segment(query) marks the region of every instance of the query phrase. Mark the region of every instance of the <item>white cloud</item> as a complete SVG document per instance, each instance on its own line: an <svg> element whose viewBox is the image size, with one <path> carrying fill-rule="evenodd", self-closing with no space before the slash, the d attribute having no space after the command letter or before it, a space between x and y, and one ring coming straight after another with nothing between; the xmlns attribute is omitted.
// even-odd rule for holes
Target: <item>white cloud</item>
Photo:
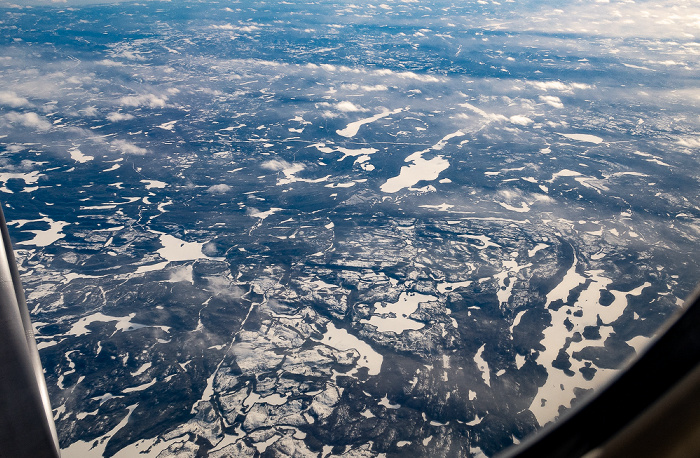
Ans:
<svg viewBox="0 0 700 458"><path fill-rule="evenodd" d="M218 185L213 185L208 188L206 192L213 194L223 194L228 192L232 189L229 185L223 184L216 184Z"/></svg>
<svg viewBox="0 0 700 458"><path fill-rule="evenodd" d="M96 107L95 107L89 106L91 107L87 107L79 111L84 115L93 117L97 115L98 111Z"/></svg>
<svg viewBox="0 0 700 458"><path fill-rule="evenodd" d="M51 128L51 123L44 117L32 112L28 113L9 112L4 116L8 121L14 124L20 124L26 127L35 128L38 130L47 130Z"/></svg>
<svg viewBox="0 0 700 458"><path fill-rule="evenodd" d="M341 111L346 112L353 112L366 111L366 110L356 105L349 101L343 101L336 104L336 108Z"/></svg>
<svg viewBox="0 0 700 458"><path fill-rule="evenodd" d="M466 102L459 105L460 106L466 108L483 117L489 122L496 121L504 121L508 119L506 116L499 114L489 113L475 106Z"/></svg>
<svg viewBox="0 0 700 458"><path fill-rule="evenodd" d="M678 140L676 141L679 145L691 148L700 148L700 139L691 137L686 137Z"/></svg>
<svg viewBox="0 0 700 458"><path fill-rule="evenodd" d="M532 85L538 89L546 91L550 89L562 91L566 91L570 89L568 85L560 81L528 81L528 84Z"/></svg>
<svg viewBox="0 0 700 458"><path fill-rule="evenodd" d="M539 12L534 11L521 20L509 25L510 30L546 31L551 34L561 32L584 35L613 37L617 39L630 37L645 38L679 38L692 40L697 34L700 6L696 0L660 0L652 2L627 0L621 1L597 0L593 2L572 2L568 7L553 9L549 4L543 4Z"/></svg>
<svg viewBox="0 0 700 458"><path fill-rule="evenodd" d="M167 97L159 97L153 94L143 94L145 95L131 96L126 96L121 98L120 101L121 104L129 106L148 106L152 108L164 108L166 105Z"/></svg>
<svg viewBox="0 0 700 458"><path fill-rule="evenodd" d="M518 125L526 126L534 122L533 120L525 116L521 115L514 115L516 116L511 116L509 119L511 123Z"/></svg>
<svg viewBox="0 0 700 458"><path fill-rule="evenodd" d="M265 162L260 166L265 169L274 171L278 171L291 168L291 164L286 161L273 159Z"/></svg>
<svg viewBox="0 0 700 458"><path fill-rule="evenodd" d="M360 85L353 83L349 84L342 84L340 88L344 90L355 91L361 89L366 92L385 91L389 88L385 85L380 84L374 85Z"/></svg>
<svg viewBox="0 0 700 458"><path fill-rule="evenodd" d="M112 122L116 122L126 120L130 120L134 118L134 116L130 114L126 113L112 112L107 115L107 119Z"/></svg>
<svg viewBox="0 0 700 458"><path fill-rule="evenodd" d="M212 25L211 28L216 29L222 30L226 30L242 32L251 32L256 31L261 29L256 25L237 26L229 23L221 25Z"/></svg>
<svg viewBox="0 0 700 458"><path fill-rule="evenodd" d="M124 50L114 55L117 57L121 57L129 60L144 61L146 60L140 53L136 51Z"/></svg>
<svg viewBox="0 0 700 458"><path fill-rule="evenodd" d="M526 83L540 90L545 91L552 90L564 92L573 92L574 89L589 89L593 87L589 85L582 83L566 83L559 81L529 81Z"/></svg>
<svg viewBox="0 0 700 458"><path fill-rule="evenodd" d="M111 142L111 146L124 154L143 155L147 154L148 150L140 147L129 142L124 140L115 140Z"/></svg>
<svg viewBox="0 0 700 458"><path fill-rule="evenodd" d="M25 149L26 147L22 145L14 144L10 144L5 147L7 151L12 153L16 153ZM6 166L4 163L3 165L4 169Z"/></svg>
<svg viewBox="0 0 700 458"><path fill-rule="evenodd" d="M556 108L564 108L564 106L559 97L553 96L539 96L540 100L545 103Z"/></svg>
<svg viewBox="0 0 700 458"><path fill-rule="evenodd" d="M415 80L423 82L440 82L439 78L431 75L423 74L418 74L414 72L395 72L389 69L380 69L373 72L375 75L382 76L393 76L397 77L401 79L408 79Z"/></svg>
<svg viewBox="0 0 700 458"><path fill-rule="evenodd" d="M388 87L384 85L379 84L377 85L370 86L366 85L361 86L362 89L369 92L378 91L384 91L388 90Z"/></svg>
<svg viewBox="0 0 700 458"><path fill-rule="evenodd" d="M26 98L19 96L14 92L10 91L0 91L0 104L6 105L15 108L25 106L29 106L30 102Z"/></svg>
<svg viewBox="0 0 700 458"><path fill-rule="evenodd" d="M120 67L124 66L124 64L120 62L114 61L110 59L105 59L95 62L100 65L103 65L113 67Z"/></svg>

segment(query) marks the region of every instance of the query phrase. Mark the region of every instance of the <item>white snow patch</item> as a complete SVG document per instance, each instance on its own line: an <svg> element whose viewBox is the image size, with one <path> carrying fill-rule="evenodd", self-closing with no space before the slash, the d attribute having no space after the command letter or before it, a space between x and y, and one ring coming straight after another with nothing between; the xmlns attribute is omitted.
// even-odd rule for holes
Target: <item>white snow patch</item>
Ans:
<svg viewBox="0 0 700 458"><path fill-rule="evenodd" d="M121 391L124 393L129 393L134 392L143 391L152 386L156 383L157 379L155 378L150 381L150 382L140 385L132 387L127 388Z"/></svg>
<svg viewBox="0 0 700 458"><path fill-rule="evenodd" d="M38 171L34 171L25 173L15 172L6 172L0 173L0 181L6 183L10 179L22 179L25 183L25 185L35 185L40 178L44 176ZM7 193L14 193L10 189L5 186L3 186L0 190Z"/></svg>
<svg viewBox="0 0 700 458"><path fill-rule="evenodd" d="M471 426L475 426L481 423L482 422L484 417L479 417L478 413L477 415L476 413L474 420L467 422L464 424Z"/></svg>
<svg viewBox="0 0 700 458"><path fill-rule="evenodd" d="M79 163L83 163L88 162L94 159L94 157L92 156L87 155L83 154L77 147L69 150L70 155L72 159Z"/></svg>
<svg viewBox="0 0 700 458"><path fill-rule="evenodd" d="M361 162L366 162L369 158L369 156L379 151L375 148L368 147L364 148L355 149L340 147L336 147L334 148L328 147L323 143L317 143L309 146L312 147L316 147L320 151L325 154L336 152L343 153L343 156L336 161L342 161L348 157L360 157L367 156L367 158Z"/></svg>
<svg viewBox="0 0 700 458"><path fill-rule="evenodd" d="M174 127L174 125L178 122L176 121L171 121L169 122L163 123L157 126L158 127L165 130L172 131L173 131Z"/></svg>
<svg viewBox="0 0 700 458"><path fill-rule="evenodd" d="M525 314L526 310L522 310L517 313L517 314L513 321L512 325L510 327L510 332L512 336L514 329L514 328L518 326L521 320L523 315Z"/></svg>
<svg viewBox="0 0 700 458"><path fill-rule="evenodd" d="M88 442L80 440L73 443L60 451L63 458L102 458L110 438L112 437L127 424L131 415L138 405L138 403L127 407L128 413L114 428L100 437Z"/></svg>
<svg viewBox="0 0 700 458"><path fill-rule="evenodd" d="M208 257L201 251L204 243L194 242L186 242L171 235L167 234L160 234L160 241L163 247L156 251L162 258L170 262L177 261L184 261L200 259Z"/></svg>
<svg viewBox="0 0 700 458"><path fill-rule="evenodd" d="M560 133L556 133L560 135L573 140L590 143L598 144L604 141L601 137L588 134L570 134Z"/></svg>
<svg viewBox="0 0 700 458"><path fill-rule="evenodd" d="M481 245L473 244L476 248L481 250L485 249L489 247L499 247L501 246L491 241L491 239L486 235L477 235L461 234L457 237L462 238L477 240L481 242Z"/></svg>
<svg viewBox="0 0 700 458"><path fill-rule="evenodd" d="M462 281L460 282L451 282L453 283L447 282L439 283L437 286L437 290L442 294L453 291L458 288L470 286L473 282L471 281Z"/></svg>
<svg viewBox="0 0 700 458"><path fill-rule="evenodd" d="M369 375L376 375L380 373L381 367L383 360L383 356L372 349L370 345L341 328L336 328L332 322L327 323L327 330L320 342L326 345L342 351L354 349L361 355L356 364L361 367L367 367Z"/></svg>
<svg viewBox="0 0 700 458"><path fill-rule="evenodd" d="M131 373L131 375L135 377L140 375L142 374L149 369L152 365L152 363L150 362L146 362L148 363L144 363L137 371Z"/></svg>
<svg viewBox="0 0 700 458"><path fill-rule="evenodd" d="M532 266L531 263L520 265L513 259L509 260L504 260L502 263L504 269L493 277L499 280L499 287L497 292L497 296L500 304L508 304L515 283L515 279L520 270ZM507 285L506 283L506 279L510 279Z"/></svg>
<svg viewBox="0 0 700 458"><path fill-rule="evenodd" d="M544 330L541 344L546 348L537 356L537 363L546 367L548 375L545 385L540 388L530 407L537 420L541 426L555 419L558 415L560 406L569 407L571 402L575 397L575 388L589 389L597 387L617 371L610 369L596 368L595 377L590 380L585 379L579 369L583 368L585 361L579 361L570 356L575 352L591 346L603 346L606 339L613 331L609 325L621 316L628 304L627 297L639 295L651 283L646 283L628 292L610 290L615 299L609 306L602 306L599 302L601 291L605 290L612 280L602 276L603 270L592 270L581 274L577 272L578 259L575 255L571 266L560 283L548 294L545 308L550 313L552 325ZM583 339L579 342L571 342L566 351L571 365L570 370L574 373L568 375L563 371L553 367L552 363L573 333L582 332L585 326L595 326L600 318L602 322L601 338L596 340ZM579 296L576 304L563 306L556 310L547 308L551 303L558 300L566 301L570 291L586 281L590 282ZM570 332L563 323L567 319L571 327ZM573 310L581 312L577 314L569 313Z"/></svg>
<svg viewBox="0 0 700 458"><path fill-rule="evenodd" d="M527 203L523 202L522 202L520 207L516 207L503 202L497 201L496 201L499 205L508 210L520 213L525 213L530 211L530 208Z"/></svg>
<svg viewBox="0 0 700 458"><path fill-rule="evenodd" d="M486 344L484 343L477 352L474 357L474 361L477 365L478 369L481 371L482 377L485 383L490 387L490 370L487 362L482 357L484 349Z"/></svg>
<svg viewBox="0 0 700 458"><path fill-rule="evenodd" d="M443 203L444 204L436 205L421 205L418 207L423 208L433 209L441 211L445 211L449 212L450 208L454 208L454 205Z"/></svg>
<svg viewBox="0 0 700 458"><path fill-rule="evenodd" d="M281 208L271 208L271 209L264 212L256 212L251 214L250 216L263 220L279 211L284 210Z"/></svg>
<svg viewBox="0 0 700 458"><path fill-rule="evenodd" d="M640 335L626 341L626 343L634 348L636 353L639 354L644 351L649 344L652 338L650 337Z"/></svg>
<svg viewBox="0 0 700 458"><path fill-rule="evenodd" d="M135 323L131 321L135 316L135 313L132 313L127 316L121 317L109 316L99 312L97 312L82 318L72 325L70 330L65 335L80 336L85 335L91 332L87 327L94 322L109 322L116 321L116 328L115 332L122 331L130 331L141 328L148 327L157 327L169 333L170 327L166 326L152 326Z"/></svg>
<svg viewBox="0 0 700 458"><path fill-rule="evenodd" d="M330 175L317 179L305 179L297 177L296 174L306 169L305 164L299 163L289 163L283 160L270 160L262 164L262 167L269 170L277 171L281 171L285 178L278 178L277 183L278 186L289 184L296 182L300 182L317 183L327 181Z"/></svg>
<svg viewBox="0 0 700 458"><path fill-rule="evenodd" d="M400 170L399 176L391 178L379 188L386 193L395 193L404 188L408 188L416 184L421 181L431 181L437 179L440 173L449 167L449 162L442 156L437 156L429 160L425 160L419 155L410 155L406 160L411 159L412 164L408 166L402 166Z"/></svg>
<svg viewBox="0 0 700 458"><path fill-rule="evenodd" d="M411 164L408 166L402 166L399 175L391 178L379 188L386 193L394 193L399 191L404 188L409 188L421 181L431 181L437 179L440 173L448 168L450 164L441 154L433 158L426 161L422 156L432 150L442 150L449 140L453 138L466 135L462 132L458 131L444 137L430 148L416 152L406 157L404 161Z"/></svg>
<svg viewBox="0 0 700 458"><path fill-rule="evenodd" d="M69 283L73 280L77 278L84 278L89 279L100 278L103 276L96 276L81 274L71 272L69 273L63 274L65 281L64 283Z"/></svg>
<svg viewBox="0 0 700 458"><path fill-rule="evenodd" d="M145 188L148 190L155 189L161 189L166 187L167 183L161 181L155 180L140 180L140 182L145 184Z"/></svg>
<svg viewBox="0 0 700 458"><path fill-rule="evenodd" d="M402 406L399 404L392 404L389 400L387 395L385 395L378 403L378 405L380 405L388 409L398 409Z"/></svg>
<svg viewBox="0 0 700 458"><path fill-rule="evenodd" d="M399 334L407 330L416 330L424 328L425 324L409 318L410 315L415 312L421 302L428 302L436 300L436 297L417 293L412 293L402 292L397 302L393 303L384 303L376 302L373 314L369 320L364 319L360 322L375 326L379 332L394 332Z"/></svg>
<svg viewBox="0 0 700 458"><path fill-rule="evenodd" d="M538 243L533 249L529 250L528 251L528 257L532 257L539 251L543 249L548 247L549 245L542 243Z"/></svg>
<svg viewBox="0 0 700 458"><path fill-rule="evenodd" d="M161 270L165 268L169 263L169 261L164 261L159 263L147 265L143 265L137 268L136 273L139 274L152 271Z"/></svg>
<svg viewBox="0 0 700 458"><path fill-rule="evenodd" d="M9 223L11 225L15 224L20 228L25 224L29 222L45 222L49 224L49 229L43 230L30 230L26 231L34 234L34 238L30 240L18 242L14 245L18 246L23 245L47 246L66 236L62 231L64 227L69 225L71 223L60 221L55 221L44 215L40 215L44 217L36 220L16 220Z"/></svg>
<svg viewBox="0 0 700 458"><path fill-rule="evenodd" d="M53 346L58 344L58 342L53 340L49 340L47 341L42 341L37 343L37 349L40 350Z"/></svg>
<svg viewBox="0 0 700 458"><path fill-rule="evenodd" d="M172 445L183 440L182 435L168 440L163 440L162 437L156 437L149 439L142 439L127 446L119 450L112 458L130 458L152 456L160 456L161 452L165 450Z"/></svg>
<svg viewBox="0 0 700 458"><path fill-rule="evenodd" d="M278 393L274 393L267 396L260 397L254 402L262 404L274 405L278 406L286 403L288 398L287 396L283 396Z"/></svg>
<svg viewBox="0 0 700 458"><path fill-rule="evenodd" d="M362 412L359 414L366 418L373 418L376 416L367 408Z"/></svg>
<svg viewBox="0 0 700 458"><path fill-rule="evenodd" d="M371 117L362 119L348 124L345 128L336 131L337 134L348 138L354 137L358 132L362 125L367 124L374 122L378 120L403 111L403 108L399 108L392 111L387 110L380 113Z"/></svg>
<svg viewBox="0 0 700 458"><path fill-rule="evenodd" d="M116 170L120 168L122 166L119 164L114 164L114 165L102 171L103 172L108 172Z"/></svg>

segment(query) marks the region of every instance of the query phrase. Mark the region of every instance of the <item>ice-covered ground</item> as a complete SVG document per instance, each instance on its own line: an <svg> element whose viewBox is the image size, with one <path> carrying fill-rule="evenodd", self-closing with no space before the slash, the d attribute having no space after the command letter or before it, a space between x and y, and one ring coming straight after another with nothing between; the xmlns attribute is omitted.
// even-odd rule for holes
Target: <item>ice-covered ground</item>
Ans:
<svg viewBox="0 0 700 458"><path fill-rule="evenodd" d="M13 7L0 26L10 39L0 46L0 189L35 324L65 456L244 456L260 453L305 456L490 455L557 417L583 390L598 388L629 356L642 349L664 317L675 310L700 273L694 254L698 241L697 160L699 146L694 101L698 56L691 36L696 7L680 0L639 9L630 4L598 2L585 6L566 2L555 9L504 2L347 4L320 2L312 6L283 2L271 5L197 3L56 7L48 24L42 8ZM674 3L687 14L668 17ZM72 41L54 30L71 30Z"/></svg>

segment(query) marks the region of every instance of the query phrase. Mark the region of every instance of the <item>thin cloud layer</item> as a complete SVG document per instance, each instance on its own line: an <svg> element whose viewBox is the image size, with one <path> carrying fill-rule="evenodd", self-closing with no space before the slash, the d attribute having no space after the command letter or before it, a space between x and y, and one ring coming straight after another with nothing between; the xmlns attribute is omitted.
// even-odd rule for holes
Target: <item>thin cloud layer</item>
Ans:
<svg viewBox="0 0 700 458"><path fill-rule="evenodd" d="M0 91L0 104L16 108L30 106L30 102L26 98L19 96L13 91Z"/></svg>
<svg viewBox="0 0 700 458"><path fill-rule="evenodd" d="M44 117L32 112L26 113L10 112L5 115L5 119L11 123L38 130L43 131L49 130L53 125Z"/></svg>
<svg viewBox="0 0 700 458"><path fill-rule="evenodd" d="M144 155L148 153L148 150L146 149L124 140L115 140L111 142L112 148L124 154L135 155Z"/></svg>

